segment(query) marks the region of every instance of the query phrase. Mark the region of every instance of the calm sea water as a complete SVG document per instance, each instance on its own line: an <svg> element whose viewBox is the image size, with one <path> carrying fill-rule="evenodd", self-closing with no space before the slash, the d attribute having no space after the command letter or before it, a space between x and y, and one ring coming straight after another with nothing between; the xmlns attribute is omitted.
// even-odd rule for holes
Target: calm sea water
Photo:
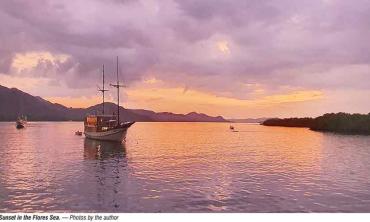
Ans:
<svg viewBox="0 0 370 222"><path fill-rule="evenodd" d="M294 128L266 127L257 125L241 124L234 125L238 132L230 132L229 124L219 123L136 123L129 131L125 145L87 140L83 137L75 136L74 132L83 128L83 123L69 122L59 123L45 122L36 123L30 122L26 129L16 130L14 123L0 123L0 212L182 212L370 212L370 137L314 132L306 129Z"/></svg>

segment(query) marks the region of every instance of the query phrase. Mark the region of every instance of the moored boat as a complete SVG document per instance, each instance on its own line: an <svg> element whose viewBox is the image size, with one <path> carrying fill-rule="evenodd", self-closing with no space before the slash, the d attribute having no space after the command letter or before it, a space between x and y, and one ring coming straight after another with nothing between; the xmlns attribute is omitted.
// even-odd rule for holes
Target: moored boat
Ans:
<svg viewBox="0 0 370 222"><path fill-rule="evenodd" d="M120 115L119 109L120 111L119 100L119 88L124 86L120 85L118 77L118 56L117 58L117 84L110 84L117 89L117 115L105 115L104 110L104 93L107 91L104 87L105 82L104 77L104 65L103 68L103 87L98 91L102 92L103 98L103 107L101 115L89 115L85 117L84 124L84 131L85 137L90 139L110 141L121 142L125 140L127 131L128 128L136 122L120 122Z"/></svg>
<svg viewBox="0 0 370 222"><path fill-rule="evenodd" d="M85 118L85 124L84 132L86 137L91 139L111 141L121 142L121 141L125 140L127 129L135 122L128 122L117 124L116 116L110 115L90 115Z"/></svg>
<svg viewBox="0 0 370 222"><path fill-rule="evenodd" d="M20 118L19 116L16 122L16 128L19 129L25 128L25 127L27 123L27 118L25 116L21 116Z"/></svg>

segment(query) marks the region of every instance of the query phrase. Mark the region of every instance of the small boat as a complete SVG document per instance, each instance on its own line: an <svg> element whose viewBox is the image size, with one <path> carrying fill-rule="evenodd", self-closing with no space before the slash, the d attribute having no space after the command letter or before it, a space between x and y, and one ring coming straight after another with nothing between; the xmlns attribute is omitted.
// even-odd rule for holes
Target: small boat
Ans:
<svg viewBox="0 0 370 222"><path fill-rule="evenodd" d="M21 116L20 118L19 116L16 122L16 128L19 129L25 128L25 126L27 123L27 118L25 116Z"/></svg>
<svg viewBox="0 0 370 222"><path fill-rule="evenodd" d="M82 132L81 131L77 131L76 130L75 135L80 136L82 136Z"/></svg>
<svg viewBox="0 0 370 222"><path fill-rule="evenodd" d="M234 126L231 125L230 128L230 130L234 130Z"/></svg>
<svg viewBox="0 0 370 222"><path fill-rule="evenodd" d="M103 68L103 88L98 90L102 93L103 98L102 115L89 115L85 117L84 124L84 133L86 138L98 140L108 141L121 142L125 140L127 131L128 128L136 122L120 122L120 117L119 94L120 96L119 89L124 85L120 85L118 77L118 56L117 59L117 84L109 84L117 89L117 115L106 115L104 112L104 95L105 91L107 91L104 87L104 65Z"/></svg>

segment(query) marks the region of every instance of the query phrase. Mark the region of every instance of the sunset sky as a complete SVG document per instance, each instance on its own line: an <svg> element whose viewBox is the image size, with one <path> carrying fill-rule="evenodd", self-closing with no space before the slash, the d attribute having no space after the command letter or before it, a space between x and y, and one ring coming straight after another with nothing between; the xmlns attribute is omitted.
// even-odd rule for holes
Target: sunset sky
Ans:
<svg viewBox="0 0 370 222"><path fill-rule="evenodd" d="M71 107L86 107L102 102L96 85L101 85L101 68L105 63L107 84L115 80L115 58L119 55L121 80L127 87L122 92L122 106L129 108L138 108L179 113L200 112L232 118L263 117L317 116L327 112L351 112L370 113L370 0L265 0L108 0L40 1L0 0L0 85L17 88L36 96ZM107 101L116 101L114 88L107 93Z"/></svg>

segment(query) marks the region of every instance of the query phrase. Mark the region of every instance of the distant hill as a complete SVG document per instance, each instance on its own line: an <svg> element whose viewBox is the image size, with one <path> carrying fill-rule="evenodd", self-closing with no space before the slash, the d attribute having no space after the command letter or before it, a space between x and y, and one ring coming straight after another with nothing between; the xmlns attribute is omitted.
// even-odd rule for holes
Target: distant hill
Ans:
<svg viewBox="0 0 370 222"><path fill-rule="evenodd" d="M14 88L9 89L0 85L0 120L5 121L11 121L15 120L18 116L23 114L27 115L30 119L35 120L66 120L68 115L69 109L59 104L54 104L39 97L35 97L31 95Z"/></svg>
<svg viewBox="0 0 370 222"><path fill-rule="evenodd" d="M15 88L8 88L0 85L0 121L14 121L19 115L26 115L29 121L67 121L71 120L76 121L82 121L87 114L94 114L101 113L102 108L102 104L95 105L87 108L69 108L57 103L52 103L39 97L36 97ZM213 117L199 113L192 112L188 114L176 114L168 112L163 112L157 113L153 111L140 109L126 109L120 106L120 117L121 121L155 122L217 122L228 122L222 116ZM117 113L117 106L112 103L105 103L105 113L110 114Z"/></svg>
<svg viewBox="0 0 370 222"><path fill-rule="evenodd" d="M228 122L224 118L220 116L214 117L209 116L205 114L193 112L189 113L185 115L181 114L175 114L167 112L160 112L158 113L151 111L139 109L134 109L130 111L136 114L142 115L150 118L154 121L163 122Z"/></svg>
<svg viewBox="0 0 370 222"><path fill-rule="evenodd" d="M306 127L310 128L313 124L314 120L315 119L306 117L307 118L286 118L284 119L274 118L266 120L262 123L262 125L269 126L275 126L294 127Z"/></svg>
<svg viewBox="0 0 370 222"><path fill-rule="evenodd" d="M273 119L269 119L263 122L262 125L269 126L299 127L306 127L316 131L324 131L341 133L356 134L365 134L370 135L370 114L360 114L338 113L329 113L323 115L316 118L301 118Z"/></svg>
<svg viewBox="0 0 370 222"><path fill-rule="evenodd" d="M356 134L365 134L370 135L370 114L359 114L337 113L329 113L322 116L315 118L313 123L310 128L311 130L320 131L325 131L345 133Z"/></svg>
<svg viewBox="0 0 370 222"><path fill-rule="evenodd" d="M245 119L228 119L228 121L236 123L262 123L268 119L272 119L270 118L249 118Z"/></svg>

